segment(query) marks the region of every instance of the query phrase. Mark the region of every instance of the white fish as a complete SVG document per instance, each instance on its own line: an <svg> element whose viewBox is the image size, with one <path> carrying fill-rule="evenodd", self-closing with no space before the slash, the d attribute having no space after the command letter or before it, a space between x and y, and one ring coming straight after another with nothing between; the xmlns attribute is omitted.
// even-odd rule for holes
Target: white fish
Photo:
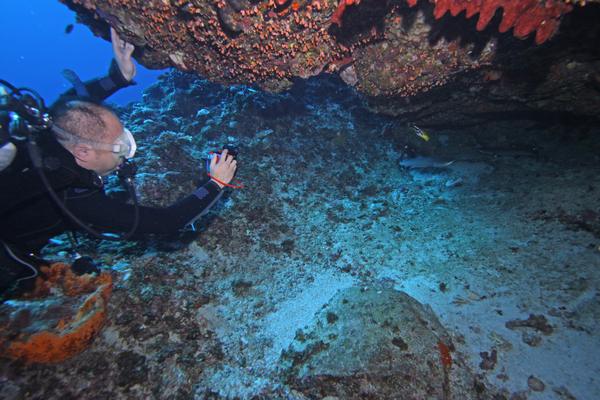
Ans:
<svg viewBox="0 0 600 400"><path fill-rule="evenodd" d="M405 158L400 161L400 166L411 169L436 168L445 168L449 166L454 163L454 160L446 162L434 158L428 157L418 156L411 158Z"/></svg>

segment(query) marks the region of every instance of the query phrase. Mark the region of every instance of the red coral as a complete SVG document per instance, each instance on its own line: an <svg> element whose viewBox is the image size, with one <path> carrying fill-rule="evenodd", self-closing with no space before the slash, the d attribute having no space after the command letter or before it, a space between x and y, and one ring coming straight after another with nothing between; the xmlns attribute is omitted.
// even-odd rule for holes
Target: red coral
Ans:
<svg viewBox="0 0 600 400"><path fill-rule="evenodd" d="M340 1L335 12L334 13L331 18L331 23L334 24L338 25L340 28L342 25L342 19L343 13L344 13L347 6L354 5L358 5L360 2L360 0L340 0Z"/></svg>
<svg viewBox="0 0 600 400"><path fill-rule="evenodd" d="M449 347L443 342L442 341L438 341L438 347L440 354L440 359L442 364L444 368L448 368L451 367L452 363L452 359Z"/></svg>
<svg viewBox="0 0 600 400"><path fill-rule="evenodd" d="M534 31L536 31L535 43L541 44L550 38L558 27L561 16L571 11L573 7L562 0L434 0L429 0L435 3L434 16L437 20L449 11L454 17L465 10L467 19L479 12L479 18L476 28L480 31L486 28L499 7L503 9L503 17L499 28L499 32L505 32L512 28L515 37L524 38ZM406 0L409 6L415 6L418 0Z"/></svg>

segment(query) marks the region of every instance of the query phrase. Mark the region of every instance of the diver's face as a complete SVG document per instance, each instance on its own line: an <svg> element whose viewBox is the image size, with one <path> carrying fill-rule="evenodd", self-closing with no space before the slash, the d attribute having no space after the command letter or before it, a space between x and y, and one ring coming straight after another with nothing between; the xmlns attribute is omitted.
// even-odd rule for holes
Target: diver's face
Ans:
<svg viewBox="0 0 600 400"><path fill-rule="evenodd" d="M107 175L116 170L124 160L123 156L108 150L91 149L92 153L88 163L88 168L103 176ZM115 143L120 138L123 131L123 127L119 120L114 115L106 113L103 118L107 128L107 135L105 139L106 143Z"/></svg>

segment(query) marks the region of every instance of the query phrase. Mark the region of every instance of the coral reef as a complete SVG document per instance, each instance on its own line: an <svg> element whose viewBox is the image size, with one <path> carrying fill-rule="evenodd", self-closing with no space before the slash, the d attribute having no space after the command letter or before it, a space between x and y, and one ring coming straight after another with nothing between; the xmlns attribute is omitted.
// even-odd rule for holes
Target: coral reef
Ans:
<svg viewBox="0 0 600 400"><path fill-rule="evenodd" d="M504 36L493 33L496 27L501 33L511 29L515 37L524 38L535 32L535 43L545 43L556 32L561 18L576 7L567 0L477 0L401 1L313 0L275 1L207 0L177 1L61 0L77 12L81 21L89 25L96 34L107 37L107 25L113 25L120 34L136 45L136 59L152 68L172 66L184 71L194 72L215 82L254 84L269 91L282 91L289 88L294 77L306 78L326 71L342 74L345 81L370 96L413 96L446 84L460 74L492 64L499 51L523 52L516 41L510 42ZM464 11L467 18L480 14L476 27L469 19L443 17L448 11L454 16ZM499 9L504 10L501 24L491 20ZM498 48L499 38L509 44L506 50Z"/></svg>
<svg viewBox="0 0 600 400"><path fill-rule="evenodd" d="M112 279L109 273L103 273L98 276L85 275L81 276L75 275L66 264L57 263L47 267L42 267L41 272L44 278L38 276L35 289L23 297L0 306L0 315L10 316L0 324L0 346L3 356L29 363L44 363L61 362L85 350L101 329L106 319L107 305L112 287Z"/></svg>
<svg viewBox="0 0 600 400"><path fill-rule="evenodd" d="M331 74L296 82L288 92L275 95L244 86L220 86L190 74L171 70L144 94L143 101L119 110L124 124L134 132L139 146L139 192L142 204L166 205L188 194L205 175L203 157L226 143L239 147L239 177L246 189L226 192L211 213L177 237L155 237L124 244L82 240L80 250L111 271L115 280L104 328L83 353L59 363L30 365L4 358L0 360L0 398L89 399L304 399L338 395L340 399L395 399L405 383L418 391L490 400L523 398L530 388L530 375L546 384L539 396L591 399L599 392L597 350L598 336L598 241L592 230L576 228L559 218L558 203L565 215L599 221L591 211L600 201L598 128L580 136L570 124L549 133L548 127L526 119L484 119L460 127L434 126L427 129L430 139L425 143L404 121L369 112L362 97ZM418 153L455 161L449 169L412 171L400 167L401 156L408 146ZM429 103L433 111L452 107L456 97ZM57 257L64 244L48 246L44 258ZM407 384L404 370L415 376L432 375ZM548 210L550 218L535 219L539 210ZM121 195L111 183L111 194Z"/></svg>

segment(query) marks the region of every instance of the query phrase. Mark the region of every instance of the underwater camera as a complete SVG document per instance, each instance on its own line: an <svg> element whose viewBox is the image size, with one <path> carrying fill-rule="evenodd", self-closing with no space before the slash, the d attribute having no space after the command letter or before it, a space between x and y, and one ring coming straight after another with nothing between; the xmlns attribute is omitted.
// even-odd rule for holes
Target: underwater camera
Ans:
<svg viewBox="0 0 600 400"><path fill-rule="evenodd" d="M116 174L120 182L125 185L131 184L137 172L137 164L131 160L125 159L123 163L117 168Z"/></svg>
<svg viewBox="0 0 600 400"><path fill-rule="evenodd" d="M223 148L223 150L228 150L228 154L232 156L234 160L237 159L238 151L238 150L235 146L231 145L224 145ZM222 152L222 150L221 150L213 152L220 156Z"/></svg>
<svg viewBox="0 0 600 400"><path fill-rule="evenodd" d="M210 170L210 162L213 154L217 154L217 161L219 161L222 153L222 151L226 150L228 151L228 155L232 156L234 160L237 160L238 152L238 148L232 145L227 144L223 146L221 150L217 150L211 151L209 152L209 156L204 159L206 164L206 171L209 172Z"/></svg>
<svg viewBox="0 0 600 400"><path fill-rule="evenodd" d="M209 151L209 157L205 159L206 165L206 173L211 179L215 180L225 186L235 189L241 189L245 186L239 182L237 182L234 184L228 184L220 181L214 177L210 173L210 166L211 156L216 153L217 157L217 161L219 161L221 155L224 150L227 150L229 155L233 156L233 160L237 160L238 155L239 153L238 149L234 145L227 144L223 146L222 150L214 151ZM238 173L236 169L234 176Z"/></svg>

